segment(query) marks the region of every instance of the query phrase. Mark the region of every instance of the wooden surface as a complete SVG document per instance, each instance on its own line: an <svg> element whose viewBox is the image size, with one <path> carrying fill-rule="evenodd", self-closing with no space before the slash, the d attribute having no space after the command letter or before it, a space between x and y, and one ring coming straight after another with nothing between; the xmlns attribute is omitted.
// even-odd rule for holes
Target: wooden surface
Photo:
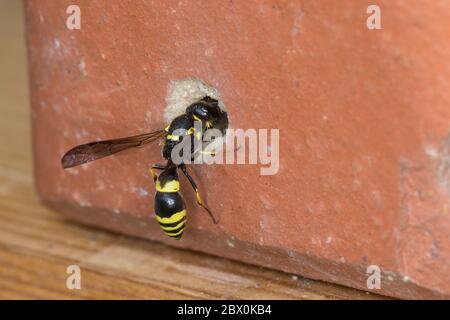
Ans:
<svg viewBox="0 0 450 320"><path fill-rule="evenodd" d="M41 205L33 187L30 118L26 72L26 59L22 10L20 0L0 0L0 217L0 298L37 298L64 299L77 298L100 299L142 298L165 299L202 298L271 299L375 299L380 297L355 290L303 278L188 251L174 249L160 244L134 239L79 225L64 219L56 213ZM66 268L73 264L81 266L81 290L69 290L66 286Z"/></svg>

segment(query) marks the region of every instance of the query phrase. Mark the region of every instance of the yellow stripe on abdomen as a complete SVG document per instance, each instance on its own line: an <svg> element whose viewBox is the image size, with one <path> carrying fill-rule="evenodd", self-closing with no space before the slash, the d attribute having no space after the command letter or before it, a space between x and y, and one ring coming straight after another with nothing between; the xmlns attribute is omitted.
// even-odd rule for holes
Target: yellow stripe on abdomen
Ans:
<svg viewBox="0 0 450 320"><path fill-rule="evenodd" d="M186 222L186 211L185 209L181 211L174 214L169 217L161 217L157 215L156 216L157 221L159 222L160 226L165 233L172 238L178 240L180 239L184 231Z"/></svg>
<svg viewBox="0 0 450 320"><path fill-rule="evenodd" d="M184 232L184 228L183 228L178 231L174 233L168 232L166 232L167 235L171 237L175 237L179 236Z"/></svg>
<svg viewBox="0 0 450 320"><path fill-rule="evenodd" d="M182 219L182 221L174 226L165 226L164 224L160 224L161 228L166 232L171 232L171 231L179 229L181 227L183 227L186 221L185 219Z"/></svg>
<svg viewBox="0 0 450 320"><path fill-rule="evenodd" d="M180 185L179 181L175 180L173 180L165 182L164 186L162 188L159 180L157 180L156 183L156 190L159 192L178 192L180 188Z"/></svg>
<svg viewBox="0 0 450 320"><path fill-rule="evenodd" d="M156 216L157 221L161 224L172 224L180 222L186 215L186 210L184 209L181 211L173 214L169 217L161 217L157 215Z"/></svg>

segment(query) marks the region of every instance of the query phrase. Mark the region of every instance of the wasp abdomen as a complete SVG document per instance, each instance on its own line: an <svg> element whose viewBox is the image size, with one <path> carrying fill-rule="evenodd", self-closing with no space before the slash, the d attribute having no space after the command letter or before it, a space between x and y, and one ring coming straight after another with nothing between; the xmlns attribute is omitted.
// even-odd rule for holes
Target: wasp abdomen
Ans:
<svg viewBox="0 0 450 320"><path fill-rule="evenodd" d="M179 182L174 176L172 180L168 180L163 183L160 182L160 176L156 182L155 209L156 219L165 233L172 238L179 240L182 236L185 227L186 219L186 209L184 201L182 197L179 193Z"/></svg>

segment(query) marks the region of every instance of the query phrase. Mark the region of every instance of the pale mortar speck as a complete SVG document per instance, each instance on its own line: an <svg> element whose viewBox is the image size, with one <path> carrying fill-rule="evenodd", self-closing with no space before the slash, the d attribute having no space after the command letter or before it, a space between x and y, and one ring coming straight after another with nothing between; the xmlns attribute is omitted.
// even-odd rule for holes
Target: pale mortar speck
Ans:
<svg viewBox="0 0 450 320"><path fill-rule="evenodd" d="M213 98L219 101L219 106L222 110L226 110L219 93L218 89L213 87L198 79L192 78L183 78L185 79L171 81L169 85L166 101L167 104L165 109L164 116L166 123L170 123L174 118L184 113L188 106L206 96Z"/></svg>

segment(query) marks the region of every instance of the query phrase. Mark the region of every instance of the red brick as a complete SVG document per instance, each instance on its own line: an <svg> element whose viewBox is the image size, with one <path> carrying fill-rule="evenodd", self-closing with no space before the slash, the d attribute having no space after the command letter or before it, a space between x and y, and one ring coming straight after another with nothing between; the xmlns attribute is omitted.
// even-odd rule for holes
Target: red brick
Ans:
<svg viewBox="0 0 450 320"><path fill-rule="evenodd" d="M406 298L450 298L450 107L450 42L450 11L446 2L396 1L379 1L382 12L382 31L366 29L366 8L373 1L300 1L162 1L153 5L132 1L77 1L81 9L81 30L68 30L65 25L67 1L28 0L26 6L36 176L38 191L44 202L77 221L133 235L357 288L366 289L366 267L372 264L380 265L383 272L380 294ZM150 164L161 161L159 147L131 151L66 171L61 168L60 159L64 152L75 145L93 140L127 136L156 129L164 125L163 116L168 83L186 77L195 77L219 88L234 128L280 128L280 172L273 176L260 176L258 165L195 166L194 171L208 204L221 219L217 227L195 204L195 198L186 182L182 180L189 211L189 225L182 240L178 242L166 238L153 218L153 186L147 171Z"/></svg>

